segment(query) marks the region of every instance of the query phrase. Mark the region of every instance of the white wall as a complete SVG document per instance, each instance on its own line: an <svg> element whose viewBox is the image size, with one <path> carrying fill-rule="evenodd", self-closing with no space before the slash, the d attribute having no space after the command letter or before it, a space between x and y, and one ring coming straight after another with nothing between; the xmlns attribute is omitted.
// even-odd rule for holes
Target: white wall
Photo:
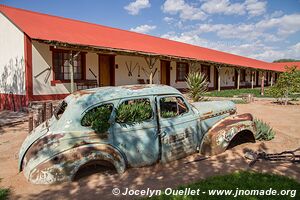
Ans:
<svg viewBox="0 0 300 200"><path fill-rule="evenodd" d="M25 88L25 78L24 45L24 33L21 31L13 24L1 13L0 14L0 73L0 93L4 93L9 94L11 91L13 94L26 95Z"/></svg>
<svg viewBox="0 0 300 200"><path fill-rule="evenodd" d="M38 41L32 41L32 54L33 76L33 95L61 94L65 94L70 93L70 89L71 85L70 83L57 83L52 86L51 81L53 80L52 59L52 52L49 45L37 42ZM92 80L96 79L89 70L90 67L98 78L98 55L95 53L86 53L86 79ZM34 77L44 70L50 67L50 75L47 80L47 75L48 71L44 73L37 77ZM76 85L75 88L76 91Z"/></svg>
<svg viewBox="0 0 300 200"><path fill-rule="evenodd" d="M52 61L52 53L50 49L49 45L43 44L36 41L32 41L32 60L33 72L32 70L33 76L33 95L59 94L64 94L69 93L69 84L56 84L55 86L51 86L51 81L53 80ZM34 77L44 70L50 66L51 70L44 73L37 77ZM47 80L47 73L50 73L50 75Z"/></svg>
<svg viewBox="0 0 300 200"><path fill-rule="evenodd" d="M233 87L235 82L234 79L235 73L234 68L225 67L221 67L220 71L221 81L221 87Z"/></svg>
<svg viewBox="0 0 300 200"><path fill-rule="evenodd" d="M86 56L86 79L89 80L97 80L97 81L99 85L99 73L98 75L99 71L98 58L98 54L94 53L87 53ZM89 67L90 68L92 72L96 75L97 78L95 78L93 74L89 71Z"/></svg>
<svg viewBox="0 0 300 200"><path fill-rule="evenodd" d="M144 58L143 57L131 56L117 55L115 58L115 65L118 65L118 69L115 68L115 84L116 86L121 85L136 84L138 83L138 79L144 79L146 83L146 80L150 78L149 77L150 70ZM153 71L153 73L156 67L158 69L157 70L153 78L153 83L155 84L159 84L160 82L160 60L157 60L154 66ZM129 72L126 66L126 62L129 69L131 68L132 76L129 76L128 72Z"/></svg>

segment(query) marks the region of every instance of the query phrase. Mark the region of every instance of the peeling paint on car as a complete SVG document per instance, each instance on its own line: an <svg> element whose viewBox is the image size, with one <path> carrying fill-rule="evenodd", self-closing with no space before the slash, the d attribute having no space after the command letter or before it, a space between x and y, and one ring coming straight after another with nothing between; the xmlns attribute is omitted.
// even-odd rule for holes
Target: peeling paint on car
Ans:
<svg viewBox="0 0 300 200"><path fill-rule="evenodd" d="M66 181L71 181L82 167L90 162L98 161L110 163L120 175L129 167L142 167L160 162L164 163L184 157L195 152L199 149L204 155L213 155L224 151L237 134L248 131L255 135L255 125L250 114L237 115L234 103L226 101L199 102L190 104L179 91L172 87L161 85L129 85L131 86L107 87L78 91L70 95L64 99L66 107L62 112L59 118L53 117L48 121L35 128L25 140L19 152L19 168L30 182L36 184L51 184ZM120 125L114 120L116 109L124 99L135 99L138 98L148 98L154 113L152 118L147 121L131 125ZM90 127L81 126L81 120L87 112L97 106L108 103L114 106L111 116L110 127L105 133L97 133ZM187 113L162 120L157 99L165 96L174 96L182 98L187 107Z"/></svg>

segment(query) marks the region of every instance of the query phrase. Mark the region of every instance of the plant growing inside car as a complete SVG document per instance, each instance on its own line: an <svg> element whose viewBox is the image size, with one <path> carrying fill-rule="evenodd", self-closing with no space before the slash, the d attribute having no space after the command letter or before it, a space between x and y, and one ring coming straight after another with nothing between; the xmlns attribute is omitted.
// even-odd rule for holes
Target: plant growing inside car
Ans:
<svg viewBox="0 0 300 200"><path fill-rule="evenodd" d="M187 75L186 79L188 90L188 95L194 102L198 101L202 101L204 99L204 95L207 91L208 85L207 79L205 75L199 72L191 72Z"/></svg>
<svg viewBox="0 0 300 200"><path fill-rule="evenodd" d="M111 113L112 109L112 105L108 105L105 105L97 107L93 109L88 112L87 113L82 120L81 124L84 126L88 126L92 128L97 133L104 133L109 129L110 125L109 120Z"/></svg>
<svg viewBox="0 0 300 200"><path fill-rule="evenodd" d="M151 118L152 116L152 109L149 101L148 101L138 100L140 101L136 101L129 103L124 103L119 106L116 113L116 122L121 123L132 124L136 123L140 123Z"/></svg>

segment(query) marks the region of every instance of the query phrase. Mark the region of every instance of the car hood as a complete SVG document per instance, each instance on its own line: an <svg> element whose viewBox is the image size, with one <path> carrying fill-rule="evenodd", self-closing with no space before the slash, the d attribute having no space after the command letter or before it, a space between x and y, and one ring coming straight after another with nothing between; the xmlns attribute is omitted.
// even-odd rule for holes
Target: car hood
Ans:
<svg viewBox="0 0 300 200"><path fill-rule="evenodd" d="M209 101L205 102L196 102L191 104L196 108L199 113L200 117L204 119L211 118L220 115L227 114L225 113L233 114L236 112L236 108L235 104L231 101Z"/></svg>

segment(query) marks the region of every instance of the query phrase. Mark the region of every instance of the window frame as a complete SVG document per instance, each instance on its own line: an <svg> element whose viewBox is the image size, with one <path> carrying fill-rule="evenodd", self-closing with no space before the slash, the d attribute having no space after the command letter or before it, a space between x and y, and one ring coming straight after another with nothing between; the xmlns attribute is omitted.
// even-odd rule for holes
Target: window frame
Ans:
<svg viewBox="0 0 300 200"><path fill-rule="evenodd" d="M179 95L167 95L163 96L159 96L157 103L159 105L157 105L159 109L159 114L158 112L159 119L166 120L172 119L176 118L180 116L184 116L190 113L190 109L191 110L188 104L183 96ZM160 103L161 99L165 98L169 98L170 97L175 97L177 100L177 98L181 98L183 102L186 106L187 110L185 113L180 114L173 117L167 117L169 118L162 117L161 112L161 107Z"/></svg>
<svg viewBox="0 0 300 200"><path fill-rule="evenodd" d="M176 82L182 82L186 81L185 79L189 72L189 64L185 62L177 62L176 65ZM186 73L184 77L179 77L179 69L181 64L182 64L186 65L184 66L185 70Z"/></svg>
<svg viewBox="0 0 300 200"><path fill-rule="evenodd" d="M55 68L56 70L56 66L54 64L54 54L57 53L62 53L62 54L66 53L70 54L71 52L70 50L60 49L56 49L51 46L50 48L52 59L52 72L53 76L51 83L52 86L55 86L55 84L60 83L69 83L72 81L69 79L64 79L64 72L62 72L63 74L63 79L57 79L56 73ZM80 79L75 79L74 77L74 81L75 83L85 81L86 79L86 52L80 52L78 56L81 56L81 73L82 75ZM78 52L74 52L73 55L74 53L76 54Z"/></svg>
<svg viewBox="0 0 300 200"><path fill-rule="evenodd" d="M155 118L155 109L152 104L151 97L147 96L145 97L137 97L122 99L115 108L115 111L114 122L122 126L123 125L130 125L130 123L126 123L126 122L121 123L117 121L117 111L120 105L121 106L124 102L132 100L144 99L148 99L152 110L151 118L150 118L139 123L138 124L141 124L147 122L145 123L152 122ZM136 123L137 122L133 123L133 124L137 124Z"/></svg>

